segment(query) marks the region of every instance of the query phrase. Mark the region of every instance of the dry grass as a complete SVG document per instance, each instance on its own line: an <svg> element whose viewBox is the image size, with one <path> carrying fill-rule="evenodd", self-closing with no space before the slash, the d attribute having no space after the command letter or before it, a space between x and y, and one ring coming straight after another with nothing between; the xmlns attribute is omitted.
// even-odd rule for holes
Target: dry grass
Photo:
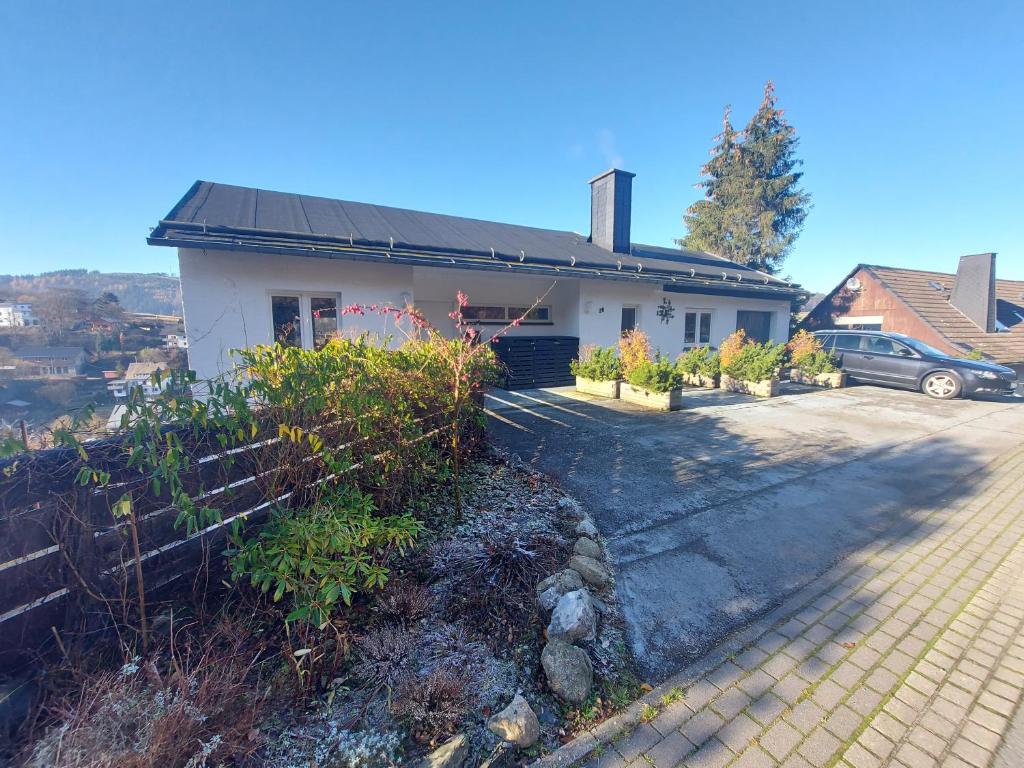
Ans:
<svg viewBox="0 0 1024 768"><path fill-rule="evenodd" d="M35 768L193 768L246 758L259 747L260 739L256 726L264 701L257 670L262 648L254 642L247 626L224 620L204 640L176 642L168 650L144 660L135 659L116 671L83 676L70 694L47 707L53 724L25 755L24 765Z"/></svg>

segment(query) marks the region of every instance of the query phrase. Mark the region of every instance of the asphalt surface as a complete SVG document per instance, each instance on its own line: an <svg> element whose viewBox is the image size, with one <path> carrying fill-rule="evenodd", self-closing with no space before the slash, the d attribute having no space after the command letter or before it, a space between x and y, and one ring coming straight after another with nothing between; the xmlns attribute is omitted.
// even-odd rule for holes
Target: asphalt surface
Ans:
<svg viewBox="0 0 1024 768"><path fill-rule="evenodd" d="M762 401L719 391L687 390L687 410L668 414L646 411L619 401L581 399L567 391L496 392L489 400L491 438L537 468L558 477L589 511L605 538L631 643L640 668L652 683L665 678L777 604L843 558L889 533L906 512L969 497L991 461L1024 440L1024 400L1013 398L942 402L914 393L870 387L825 391L790 386L782 397Z"/></svg>

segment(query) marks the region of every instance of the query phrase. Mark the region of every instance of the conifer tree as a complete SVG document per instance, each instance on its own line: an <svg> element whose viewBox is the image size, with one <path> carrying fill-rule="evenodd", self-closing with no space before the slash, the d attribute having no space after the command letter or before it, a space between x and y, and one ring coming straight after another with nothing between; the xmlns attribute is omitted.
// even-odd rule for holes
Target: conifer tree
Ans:
<svg viewBox="0 0 1024 768"><path fill-rule="evenodd" d="M698 184L706 197L691 206L683 216L689 234L678 242L683 246L707 251L770 273L777 272L800 232L810 206L810 196L799 187L801 173L795 169L802 163L794 156L798 141L794 129L784 119L782 110L777 108L773 82L766 83L763 101L741 135L731 125L731 109L726 107L722 132L717 136L711 159L702 168L703 179Z"/></svg>

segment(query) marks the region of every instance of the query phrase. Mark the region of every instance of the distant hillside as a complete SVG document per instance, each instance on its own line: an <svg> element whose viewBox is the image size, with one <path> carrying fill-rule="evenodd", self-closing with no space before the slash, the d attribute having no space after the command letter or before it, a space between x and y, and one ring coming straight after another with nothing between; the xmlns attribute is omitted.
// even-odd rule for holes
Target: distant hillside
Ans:
<svg viewBox="0 0 1024 768"><path fill-rule="evenodd" d="M152 273L108 273L78 269L43 273L38 275L0 275L0 300L13 300L23 296L29 299L49 289L62 288L76 288L81 290L90 298L95 298L106 292L117 294L121 305L128 312L182 315L182 305L180 283L176 276Z"/></svg>

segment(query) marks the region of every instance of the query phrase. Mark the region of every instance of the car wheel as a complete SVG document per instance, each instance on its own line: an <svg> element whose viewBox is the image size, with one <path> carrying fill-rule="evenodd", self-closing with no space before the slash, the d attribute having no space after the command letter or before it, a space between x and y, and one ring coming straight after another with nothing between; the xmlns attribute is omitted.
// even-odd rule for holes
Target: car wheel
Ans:
<svg viewBox="0 0 1024 768"><path fill-rule="evenodd" d="M945 372L938 372L927 375L922 383L922 391L931 397L938 399L946 400L956 398L960 393L962 388L960 380L953 374Z"/></svg>

